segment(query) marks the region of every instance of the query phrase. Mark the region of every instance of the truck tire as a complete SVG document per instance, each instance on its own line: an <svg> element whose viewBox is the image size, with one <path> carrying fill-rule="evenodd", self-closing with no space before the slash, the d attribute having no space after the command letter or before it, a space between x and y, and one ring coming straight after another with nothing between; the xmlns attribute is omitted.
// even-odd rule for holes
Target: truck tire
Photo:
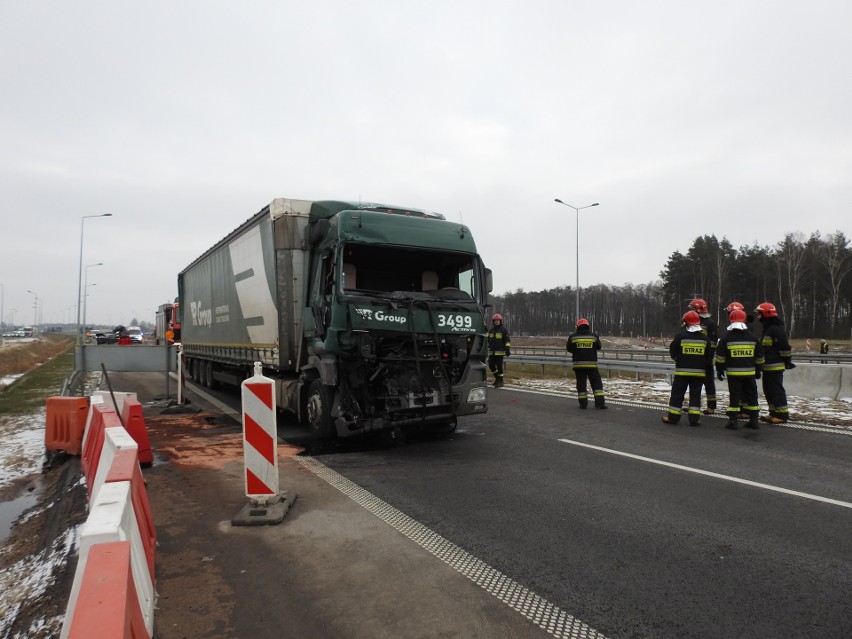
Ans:
<svg viewBox="0 0 852 639"><path fill-rule="evenodd" d="M204 362L204 383L205 387L212 390L218 388L219 384L213 377L213 370L214 366L213 362L208 360Z"/></svg>
<svg viewBox="0 0 852 639"><path fill-rule="evenodd" d="M310 427L316 437L324 440L331 439L336 432L331 413L333 394L332 389L324 384L319 378L311 382L309 389L307 401L307 420Z"/></svg>

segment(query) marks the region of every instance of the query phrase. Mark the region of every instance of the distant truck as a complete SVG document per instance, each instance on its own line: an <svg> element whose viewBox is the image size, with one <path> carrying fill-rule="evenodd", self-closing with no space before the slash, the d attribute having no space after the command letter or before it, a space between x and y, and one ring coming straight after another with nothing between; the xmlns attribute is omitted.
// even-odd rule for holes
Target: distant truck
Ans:
<svg viewBox="0 0 852 639"><path fill-rule="evenodd" d="M179 301L168 303L160 305L157 310L155 320L156 321L155 332L158 343L161 341L169 345L181 342L181 326L179 314Z"/></svg>
<svg viewBox="0 0 852 639"><path fill-rule="evenodd" d="M238 384L253 374L253 362L261 361L266 375L276 379L277 406L295 414L321 438L346 437L373 431L387 431L393 437L409 427L429 426L451 433L459 416L486 413L486 339L485 308L492 285L491 271L484 267L469 229L436 213L376 204L275 199L184 269L178 276L183 351L189 376L209 388L222 383Z"/></svg>

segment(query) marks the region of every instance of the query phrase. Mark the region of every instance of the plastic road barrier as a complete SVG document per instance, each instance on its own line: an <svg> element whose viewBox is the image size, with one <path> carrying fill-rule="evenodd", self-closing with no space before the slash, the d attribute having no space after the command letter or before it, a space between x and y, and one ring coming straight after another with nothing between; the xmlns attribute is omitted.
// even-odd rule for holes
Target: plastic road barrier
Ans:
<svg viewBox="0 0 852 639"><path fill-rule="evenodd" d="M129 541L96 544L91 547L83 573L76 607L68 614L70 619L68 633L62 635L70 639L91 639L95 637L149 639L151 635L146 627L132 575L131 560L131 545Z"/></svg>
<svg viewBox="0 0 852 639"><path fill-rule="evenodd" d="M89 409L89 403L87 397L76 397L54 396L46 399L45 447L51 451L64 451L71 455L79 455L82 448L82 440L87 420Z"/></svg>
<svg viewBox="0 0 852 639"><path fill-rule="evenodd" d="M122 422L126 430L139 446L138 453L138 460L140 464L147 465L153 463L153 454L143 414L142 406L135 395L132 397L127 397L124 399L121 411Z"/></svg>
<svg viewBox="0 0 852 639"><path fill-rule="evenodd" d="M97 544L128 541L130 545L130 563L132 578L145 628L149 636L153 633L154 586L131 498L132 489L130 481L104 483L93 503L87 520L80 529L80 553L62 631L61 638L70 637L70 626L80 602L80 594L87 582L86 575L91 549ZM89 636L105 636L97 634Z"/></svg>

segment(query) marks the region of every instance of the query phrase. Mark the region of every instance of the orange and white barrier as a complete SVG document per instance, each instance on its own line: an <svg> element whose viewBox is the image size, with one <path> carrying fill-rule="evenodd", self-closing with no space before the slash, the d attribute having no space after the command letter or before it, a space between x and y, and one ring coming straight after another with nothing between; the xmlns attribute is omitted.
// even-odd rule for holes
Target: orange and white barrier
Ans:
<svg viewBox="0 0 852 639"><path fill-rule="evenodd" d="M64 451L71 455L79 455L82 447L82 440L89 410L89 401L84 397L53 396L46 399L45 447L50 451Z"/></svg>
<svg viewBox="0 0 852 639"><path fill-rule="evenodd" d="M83 571L77 602L68 621L68 633L63 627L63 636L69 639L91 639L92 637L150 639L151 635L146 626L132 574L131 561L131 545L129 540L96 544L90 548L87 561Z"/></svg>
<svg viewBox="0 0 852 639"><path fill-rule="evenodd" d="M92 396L81 440L81 462L89 495L89 516L80 530L79 557L61 634L62 638L87 639L91 637L149 639L153 632L154 588L156 535L151 508L140 466L140 450L144 448L149 464L153 457L140 405L134 393L116 394L116 403L130 429L124 428L112 400L102 394Z"/></svg>
<svg viewBox="0 0 852 639"><path fill-rule="evenodd" d="M63 639L70 637L70 630L77 611L81 590L90 588L86 574L91 579L94 571L96 580L103 577L95 569L87 571L90 552L95 545L114 542L130 542L130 564L132 579L145 628L149 637L153 632L154 586L132 501L132 488L130 480L103 484L94 500L88 518L80 530L80 553L61 635ZM115 578L121 576L111 575L106 578ZM100 634L88 636L105 636Z"/></svg>
<svg viewBox="0 0 852 639"><path fill-rule="evenodd" d="M105 429L110 428L122 428L119 417L112 408L103 403L92 405L92 418L89 424L81 459L82 467L90 494L99 463L105 437Z"/></svg>
<svg viewBox="0 0 852 639"><path fill-rule="evenodd" d="M129 398L137 399L137 393L133 392L117 391L104 391L100 390L92 392L92 397L101 397L104 402L112 406L115 411L120 414L123 409L124 401ZM112 400L114 396L115 401Z"/></svg>
<svg viewBox="0 0 852 639"><path fill-rule="evenodd" d="M241 383L245 469L245 486L246 496L252 501L258 503L266 503L270 500L278 497L279 485L277 442L276 405L273 380L262 375L262 365L258 361L254 365L254 376Z"/></svg>
<svg viewBox="0 0 852 639"><path fill-rule="evenodd" d="M124 427L138 445L138 460L140 464L149 464L153 463L153 454L143 414L142 405L135 396L124 399L120 413Z"/></svg>

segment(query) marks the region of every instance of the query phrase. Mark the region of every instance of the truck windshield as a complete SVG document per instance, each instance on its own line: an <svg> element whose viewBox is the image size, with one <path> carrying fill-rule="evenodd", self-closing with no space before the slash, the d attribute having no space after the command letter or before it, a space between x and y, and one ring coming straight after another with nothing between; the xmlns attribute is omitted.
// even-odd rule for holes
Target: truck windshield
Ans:
<svg viewBox="0 0 852 639"><path fill-rule="evenodd" d="M436 297L477 300L480 294L478 261L475 255L463 253L417 249L384 245L348 243L342 249L340 262L341 276L341 288L343 292L380 292L407 291L427 293Z"/></svg>

